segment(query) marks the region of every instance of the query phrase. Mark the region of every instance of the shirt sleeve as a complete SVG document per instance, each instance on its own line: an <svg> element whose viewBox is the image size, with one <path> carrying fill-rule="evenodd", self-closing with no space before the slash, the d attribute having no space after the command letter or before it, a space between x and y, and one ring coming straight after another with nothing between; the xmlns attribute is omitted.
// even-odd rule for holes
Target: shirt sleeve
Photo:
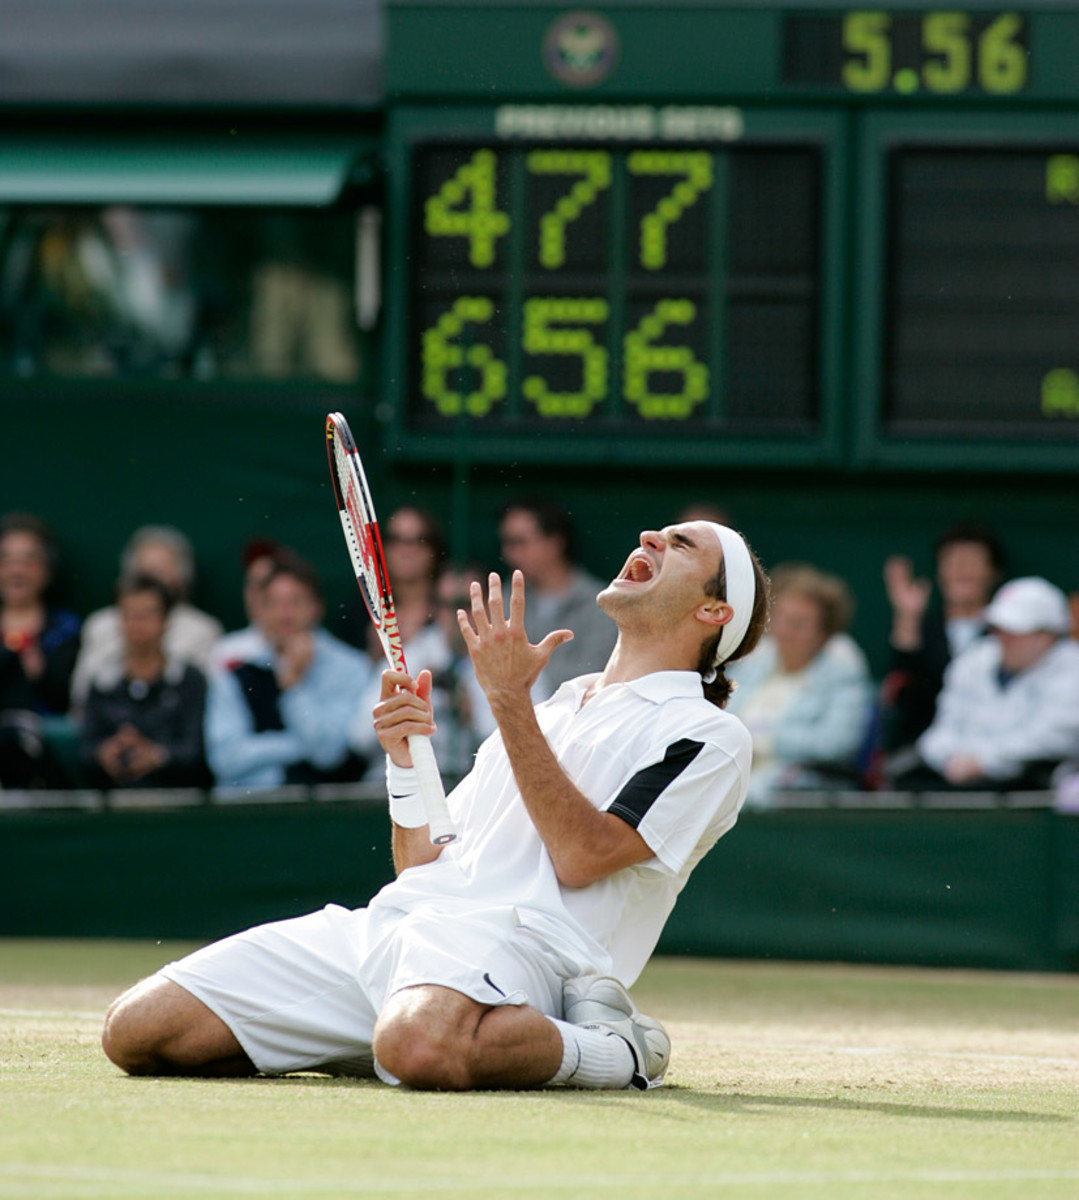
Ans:
<svg viewBox="0 0 1079 1200"><path fill-rule="evenodd" d="M662 756L639 767L608 804L605 810L625 821L639 833L665 869L675 876L691 866L735 823L745 792L748 775L748 734L745 759L711 743L688 736L667 746Z"/></svg>

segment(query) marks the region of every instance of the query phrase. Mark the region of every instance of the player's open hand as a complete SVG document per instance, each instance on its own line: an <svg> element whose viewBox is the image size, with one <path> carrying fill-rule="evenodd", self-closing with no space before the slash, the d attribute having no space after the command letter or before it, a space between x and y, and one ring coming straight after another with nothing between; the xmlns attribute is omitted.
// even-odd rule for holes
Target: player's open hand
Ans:
<svg viewBox="0 0 1079 1200"><path fill-rule="evenodd" d="M431 700L432 677L430 671L424 669L415 680L405 672L387 670L382 673L380 699L373 711L375 733L382 748L398 766L408 768L414 765L406 742L408 738L415 735L430 736L436 731Z"/></svg>
<svg viewBox="0 0 1079 1200"><path fill-rule="evenodd" d="M527 696L533 684L557 647L572 639L571 630L557 630L550 633L538 644L530 644L524 627L525 589L523 573L515 569L512 578L508 619L505 614L501 580L494 572L489 575L487 600L485 604L481 585L474 581L470 586L470 610L459 609L457 613L458 624L475 669L477 679L493 706L499 699Z"/></svg>

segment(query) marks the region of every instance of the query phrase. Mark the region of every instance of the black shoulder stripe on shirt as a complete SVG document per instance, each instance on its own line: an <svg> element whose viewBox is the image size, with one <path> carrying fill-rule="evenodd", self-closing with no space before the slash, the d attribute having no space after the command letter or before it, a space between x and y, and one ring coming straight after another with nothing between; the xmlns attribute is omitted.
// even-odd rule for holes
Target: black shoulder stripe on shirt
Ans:
<svg viewBox="0 0 1079 1200"><path fill-rule="evenodd" d="M687 739L682 739L669 746L662 760L636 773L626 784L606 810L618 816L636 830L653 803L672 781L678 777L694 760L703 748L704 743Z"/></svg>

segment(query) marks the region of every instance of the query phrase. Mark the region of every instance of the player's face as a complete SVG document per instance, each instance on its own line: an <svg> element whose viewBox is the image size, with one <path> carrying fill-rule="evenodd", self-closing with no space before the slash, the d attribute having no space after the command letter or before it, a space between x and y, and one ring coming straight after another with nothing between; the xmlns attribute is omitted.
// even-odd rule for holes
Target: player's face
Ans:
<svg viewBox="0 0 1079 1200"><path fill-rule="evenodd" d="M617 619L617 614L641 609L653 612L670 622L696 611L707 598L705 586L716 574L722 559L722 553L716 533L705 522L686 522L655 531L645 531L641 534L640 545L628 558L620 573L600 595L598 601L602 608Z"/></svg>

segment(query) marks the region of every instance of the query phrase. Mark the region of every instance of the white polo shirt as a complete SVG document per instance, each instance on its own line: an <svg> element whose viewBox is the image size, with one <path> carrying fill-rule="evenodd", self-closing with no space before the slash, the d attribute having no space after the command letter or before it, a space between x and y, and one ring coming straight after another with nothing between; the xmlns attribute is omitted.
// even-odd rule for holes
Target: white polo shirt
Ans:
<svg viewBox="0 0 1079 1200"><path fill-rule="evenodd" d="M597 808L615 813L636 829L655 856L580 889L564 887L523 803L498 731L478 751L475 767L447 799L462 836L434 861L405 871L375 897L370 907L455 913L503 908L512 910L517 925L536 933L550 951L563 958L566 977L590 970L615 976L628 986L636 979L654 949L667 918L693 867L735 822L747 790L752 744L744 725L703 698L701 679L695 672L658 672L631 682L606 686L582 706L583 695L595 675L570 680L536 710L541 729L566 773Z"/></svg>

